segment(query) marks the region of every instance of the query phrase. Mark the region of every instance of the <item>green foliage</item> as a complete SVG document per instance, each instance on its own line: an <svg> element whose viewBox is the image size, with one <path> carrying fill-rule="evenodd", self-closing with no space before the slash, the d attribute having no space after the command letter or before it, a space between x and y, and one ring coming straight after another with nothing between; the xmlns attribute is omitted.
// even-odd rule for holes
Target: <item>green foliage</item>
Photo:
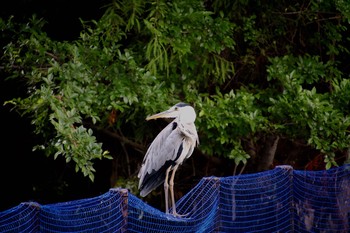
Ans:
<svg viewBox="0 0 350 233"><path fill-rule="evenodd" d="M343 19L348 21L349 23L350 19L350 6L348 2L344 0L336 0L335 3L337 9L342 13L342 17Z"/></svg>
<svg viewBox="0 0 350 233"><path fill-rule="evenodd" d="M281 87L281 95L269 98L272 104L269 108L273 121L281 123L278 127L281 132L293 138L302 138L307 140L308 144L324 153L327 157L327 168L334 164L334 152L345 150L349 147L350 136L348 132L350 125L350 117L342 111L342 105L334 98L335 102L331 100L329 92L322 93L317 91L317 87L314 85L330 80L339 80L340 76L333 74L334 64L328 63L327 65L320 62L318 57L294 57L286 56L281 58L275 58L271 59L271 65L268 69L269 79L277 79ZM347 88L346 84L348 81L342 79L343 87ZM339 86L334 86L337 94L340 91Z"/></svg>
<svg viewBox="0 0 350 233"><path fill-rule="evenodd" d="M266 130L267 120L262 114L257 104L257 96L255 96L247 90L243 89L239 89L236 94L232 91L224 95L219 92L217 94L210 97L202 97L197 103L200 110L199 114L198 125L206 134L202 139L201 150L208 154L214 154L226 156L236 160L237 164L241 161L246 163L246 158L250 157L242 148L240 142L241 138L250 137L254 136L258 132L262 132Z"/></svg>
<svg viewBox="0 0 350 233"><path fill-rule="evenodd" d="M334 165L337 154L348 151L349 139L349 118L350 82L345 74L348 58L349 4L344 1L324 2L311 0L304 3L284 1L267 3L263 1L218 1L206 2L198 0L184 1L164 1L118 0L110 4L101 19L83 23L84 29L75 41L56 41L48 37L43 30L44 21L33 16L27 24L15 24L12 19L0 21L3 40L8 41L0 63L10 77L24 80L28 88L27 96L6 101L23 114L30 115L37 134L43 135L43 143L35 148L44 149L50 157L64 156L67 162L74 161L76 169L93 180L94 172L93 163L95 159L110 158L114 156L95 135L95 130L107 130L142 146L147 145L154 136L146 127L144 120L147 115L160 111L179 101L191 102L199 113L197 123L201 141L200 150L208 155L228 157L237 164L246 163L251 156L246 149L245 141L259 142L266 134L279 135L292 141L297 139L324 154L327 167Z"/></svg>
<svg viewBox="0 0 350 233"><path fill-rule="evenodd" d="M93 159L111 158L108 152L102 149L102 144L96 141L90 126L106 127L110 126L109 115L112 111L118 112L118 117L112 127L116 130L126 127L136 129L127 136L132 138L141 135L142 125L147 114L154 113L179 100L179 96L193 83L190 79L183 78L183 83L178 82L180 76L188 75L190 66L184 62L186 72L179 71L170 75L169 71L178 69L178 63L197 55L191 54L198 49L215 58L217 70L224 77L229 62L219 57L218 53L233 41L229 37L230 30L227 22L212 19L209 12L205 12L199 1L173 3L151 2L149 16L141 20L142 3L129 4L126 0L111 6L100 20L85 24L85 29L81 34L80 40L72 42L57 42L50 40L42 30L44 22L34 17L20 32L18 40L8 44L5 49L6 67L15 77L27 78L31 94L26 98L7 101L33 118L32 122L36 127L36 132L45 136L45 143L35 148L44 150L53 157L65 156L67 162L74 161L78 170L93 179ZM128 31L143 40L149 40L147 44L141 45L147 49L140 49L139 40L127 47L123 46ZM122 18L118 15L124 8L134 13L122 15L129 18ZM222 32L213 33L214 25L223 27ZM181 19L182 24L176 24L172 27L167 26ZM197 60L202 63L208 58L204 56ZM15 28L11 24L6 30ZM205 29L205 35L201 34ZM193 44L195 39L198 43Z"/></svg>

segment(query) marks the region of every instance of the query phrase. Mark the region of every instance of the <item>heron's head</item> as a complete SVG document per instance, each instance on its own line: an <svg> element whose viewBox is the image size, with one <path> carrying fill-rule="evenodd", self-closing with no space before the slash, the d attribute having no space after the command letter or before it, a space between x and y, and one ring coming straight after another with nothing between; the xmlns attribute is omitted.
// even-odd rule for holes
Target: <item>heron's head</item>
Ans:
<svg viewBox="0 0 350 233"><path fill-rule="evenodd" d="M194 122L196 118L196 114L193 108L189 105L185 103L180 102L169 109L167 110L148 117L145 119L148 120L160 118L179 118L180 121L184 123L189 123Z"/></svg>

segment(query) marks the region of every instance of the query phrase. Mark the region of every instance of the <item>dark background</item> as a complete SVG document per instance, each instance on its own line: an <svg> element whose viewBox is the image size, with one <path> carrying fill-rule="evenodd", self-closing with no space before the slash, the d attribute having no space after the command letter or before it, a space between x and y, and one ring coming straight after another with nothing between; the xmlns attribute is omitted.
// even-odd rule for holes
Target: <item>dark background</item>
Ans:
<svg viewBox="0 0 350 233"><path fill-rule="evenodd" d="M97 161L95 165L97 170L94 184L80 173L74 172L74 164L66 164L62 157L55 160L51 157L46 157L43 152L32 151L33 146L39 143L40 138L34 134L30 119L21 116L8 105L4 106L4 101L26 94L24 84L14 80L5 80L7 74L0 70L0 115L1 119L0 142L0 211L15 207L22 202L33 201L43 204L59 202L91 197L107 192L110 187L109 176L106 172L110 165L110 161ZM107 1L91 0L87 1L79 0L72 1L62 0L17 0L13 1L0 1L0 18L6 21L9 16L14 16L14 21L25 22L34 14L39 18L44 18L47 23L44 29L51 38L57 40L72 40L77 39L82 28L80 19L84 20L99 19L104 12ZM1 46L6 42L0 42Z"/></svg>

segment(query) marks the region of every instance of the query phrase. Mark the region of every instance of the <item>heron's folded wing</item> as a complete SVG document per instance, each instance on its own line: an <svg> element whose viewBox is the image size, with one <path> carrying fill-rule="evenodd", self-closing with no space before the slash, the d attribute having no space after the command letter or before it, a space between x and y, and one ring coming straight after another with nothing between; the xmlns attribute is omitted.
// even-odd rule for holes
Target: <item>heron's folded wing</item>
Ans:
<svg viewBox="0 0 350 233"><path fill-rule="evenodd" d="M180 131L177 127L177 123L174 121L161 131L154 140L146 153L145 158L143 164L146 167L144 172L151 173L153 169L156 171L166 164L167 161L172 162L170 161L175 161L178 155L178 152L182 145L183 136Z"/></svg>

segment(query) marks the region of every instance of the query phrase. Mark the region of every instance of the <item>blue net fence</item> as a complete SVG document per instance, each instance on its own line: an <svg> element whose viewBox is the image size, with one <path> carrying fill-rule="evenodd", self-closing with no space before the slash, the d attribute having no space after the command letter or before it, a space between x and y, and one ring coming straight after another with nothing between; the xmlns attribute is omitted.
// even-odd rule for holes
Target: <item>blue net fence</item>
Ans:
<svg viewBox="0 0 350 233"><path fill-rule="evenodd" d="M157 209L150 206L124 188L111 189L106 193L97 197L61 203L43 205L33 202L22 203L16 207L0 212L0 232L144 232L305 232L349 232L350 208L350 166L346 165L341 167L323 171L302 171L294 170L289 166L280 166L272 170L258 173L227 177L205 177L189 192L176 203L178 213L186 215L180 218L168 215Z"/></svg>

